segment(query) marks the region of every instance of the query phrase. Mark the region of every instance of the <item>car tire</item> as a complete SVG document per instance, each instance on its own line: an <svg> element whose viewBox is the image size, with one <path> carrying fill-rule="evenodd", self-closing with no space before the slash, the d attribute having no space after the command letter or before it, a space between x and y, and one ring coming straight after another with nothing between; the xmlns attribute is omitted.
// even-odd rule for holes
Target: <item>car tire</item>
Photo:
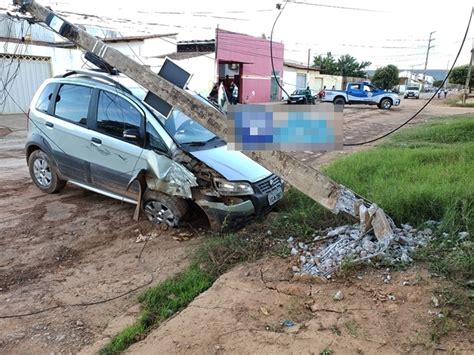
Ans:
<svg viewBox="0 0 474 355"><path fill-rule="evenodd" d="M42 192L51 194L59 192L65 185L67 181L60 179L58 174L56 168L49 157L46 153L39 149L32 152L28 158L28 162L29 172L32 179L34 183Z"/></svg>
<svg viewBox="0 0 474 355"><path fill-rule="evenodd" d="M390 109L392 105L392 101L390 99L386 98L384 99L382 99L380 103L380 108L386 110Z"/></svg>
<svg viewBox="0 0 474 355"><path fill-rule="evenodd" d="M188 204L184 199L171 196L157 191L147 190L144 192L142 207L147 218L152 224L157 225L165 224L171 227L177 227L182 219L186 215L188 208Z"/></svg>
<svg viewBox="0 0 474 355"><path fill-rule="evenodd" d="M341 97L339 97L334 100L334 105L343 106L345 105L345 100Z"/></svg>

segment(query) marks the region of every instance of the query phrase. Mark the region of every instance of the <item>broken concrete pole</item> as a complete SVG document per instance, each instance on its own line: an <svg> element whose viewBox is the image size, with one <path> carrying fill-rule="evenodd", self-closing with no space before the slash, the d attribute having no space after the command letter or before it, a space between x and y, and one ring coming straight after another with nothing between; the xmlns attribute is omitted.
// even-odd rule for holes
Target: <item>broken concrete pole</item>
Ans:
<svg viewBox="0 0 474 355"><path fill-rule="evenodd" d="M104 61L184 113L191 117L218 136L227 138L227 125L225 116L219 111L158 75L145 66L136 62L119 51L106 45L104 42L58 16L52 11L42 6L33 0L13 0L14 4L20 6L20 11L29 13L37 20L44 23L61 36L70 40L84 50L93 53ZM370 203L365 201L343 186L338 184L315 169L283 152L275 151L261 151L259 152L244 152L251 158L260 163L269 170L281 176L290 184L326 208L335 213L345 212L359 219L359 207L361 202L370 208ZM388 220L382 210L378 208L377 217L377 228L374 228L375 233L381 233L379 238L384 238L390 233Z"/></svg>

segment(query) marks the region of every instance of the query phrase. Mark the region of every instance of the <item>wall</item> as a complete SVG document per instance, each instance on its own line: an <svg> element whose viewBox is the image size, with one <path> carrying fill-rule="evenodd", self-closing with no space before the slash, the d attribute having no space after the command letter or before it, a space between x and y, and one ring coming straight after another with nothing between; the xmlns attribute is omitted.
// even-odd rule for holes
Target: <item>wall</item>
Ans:
<svg viewBox="0 0 474 355"><path fill-rule="evenodd" d="M187 59L178 60L174 60L176 64L177 64L187 71L192 74L192 76L188 85L189 88L194 91L207 98L211 90L214 83L215 71L215 67L214 54L204 54L202 55Z"/></svg>
<svg viewBox="0 0 474 355"><path fill-rule="evenodd" d="M59 48L43 46L33 45L28 44L28 45L23 44L16 50L17 54L30 55L49 57L51 58L51 72L52 76L58 75L63 73L70 69L79 69L83 64L82 55L82 51L74 48ZM2 53L14 53L18 44L14 43L0 42L0 46Z"/></svg>
<svg viewBox="0 0 474 355"><path fill-rule="evenodd" d="M247 35L217 29L216 39L217 63L230 62L242 63L241 84L240 90L243 103L261 103L270 101L271 93L271 87L272 69L270 57L270 43L268 40ZM275 70L283 77L283 51L284 47L282 43L273 42L273 55ZM281 97L281 89L278 89L277 99ZM216 71L215 75L219 74Z"/></svg>

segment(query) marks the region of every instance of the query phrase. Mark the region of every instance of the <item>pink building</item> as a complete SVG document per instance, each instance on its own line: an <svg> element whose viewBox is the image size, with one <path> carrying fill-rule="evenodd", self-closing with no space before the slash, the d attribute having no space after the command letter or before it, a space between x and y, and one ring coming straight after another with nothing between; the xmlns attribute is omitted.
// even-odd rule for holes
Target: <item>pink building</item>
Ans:
<svg viewBox="0 0 474 355"><path fill-rule="evenodd" d="M239 89L239 103L260 103L272 101L276 101L281 99L281 90L278 86L273 76L270 54L270 41L263 38L258 38L243 34L216 29L216 53L217 75L219 83L224 81L224 85L230 85L231 81L235 82ZM273 60L276 74L280 81L283 73L283 61L284 45L274 41L272 46L273 56Z"/></svg>

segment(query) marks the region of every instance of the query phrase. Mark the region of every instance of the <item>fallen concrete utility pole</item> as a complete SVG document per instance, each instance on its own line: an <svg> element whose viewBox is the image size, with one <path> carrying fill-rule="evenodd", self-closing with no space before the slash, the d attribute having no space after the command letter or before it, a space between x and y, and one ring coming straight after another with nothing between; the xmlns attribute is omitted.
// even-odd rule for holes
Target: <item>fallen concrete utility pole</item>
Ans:
<svg viewBox="0 0 474 355"><path fill-rule="evenodd" d="M135 81L173 106L194 119L218 136L227 138L227 126L225 116L213 108L156 74L146 67L129 58L116 49L109 47L102 41L60 17L50 10L42 6L33 0L13 0L13 4L19 6L22 13L29 12L36 21L43 22L58 34L71 41L84 50L95 54L108 64ZM290 184L326 208L335 213L344 212L360 219L362 232L373 229L378 239L383 239L392 235L392 230L388 219L382 210L357 196L353 192L322 174L317 170L308 166L285 153L277 151L244 152L248 156L283 178Z"/></svg>

